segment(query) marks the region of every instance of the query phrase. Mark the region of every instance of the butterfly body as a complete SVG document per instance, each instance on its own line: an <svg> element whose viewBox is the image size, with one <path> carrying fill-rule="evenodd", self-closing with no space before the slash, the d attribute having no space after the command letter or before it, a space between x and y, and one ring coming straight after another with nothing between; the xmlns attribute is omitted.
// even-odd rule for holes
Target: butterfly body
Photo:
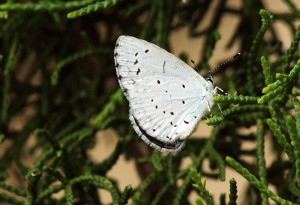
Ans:
<svg viewBox="0 0 300 205"><path fill-rule="evenodd" d="M189 66L172 54L149 42L128 36L120 36L117 41L114 54L115 58L115 65L120 86L129 102L129 117L134 129L143 140L152 147L161 151L176 152L184 146L184 139L188 137L192 132L205 113L207 113L213 105L213 96L217 94L211 81L205 79L201 76Z"/></svg>

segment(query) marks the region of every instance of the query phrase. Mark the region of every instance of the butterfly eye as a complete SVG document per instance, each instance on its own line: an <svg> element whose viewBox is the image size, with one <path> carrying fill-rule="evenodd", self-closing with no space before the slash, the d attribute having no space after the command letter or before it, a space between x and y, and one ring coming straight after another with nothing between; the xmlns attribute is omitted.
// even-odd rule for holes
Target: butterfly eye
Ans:
<svg viewBox="0 0 300 205"><path fill-rule="evenodd" d="M206 78L206 82L207 81L213 84L213 78L210 76Z"/></svg>

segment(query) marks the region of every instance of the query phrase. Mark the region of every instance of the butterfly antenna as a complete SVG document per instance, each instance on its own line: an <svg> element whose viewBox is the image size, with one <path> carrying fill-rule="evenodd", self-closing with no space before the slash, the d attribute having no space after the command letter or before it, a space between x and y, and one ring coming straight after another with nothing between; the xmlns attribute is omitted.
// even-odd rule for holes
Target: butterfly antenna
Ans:
<svg viewBox="0 0 300 205"><path fill-rule="evenodd" d="M199 70L196 66L195 61L191 59L191 63L193 64L194 68L196 71L197 72L199 72Z"/></svg>
<svg viewBox="0 0 300 205"><path fill-rule="evenodd" d="M238 53L231 58L227 60L219 65L214 69L210 71L209 70L209 75L210 77L214 74L219 70L229 64L237 60L241 55L240 51L239 53Z"/></svg>

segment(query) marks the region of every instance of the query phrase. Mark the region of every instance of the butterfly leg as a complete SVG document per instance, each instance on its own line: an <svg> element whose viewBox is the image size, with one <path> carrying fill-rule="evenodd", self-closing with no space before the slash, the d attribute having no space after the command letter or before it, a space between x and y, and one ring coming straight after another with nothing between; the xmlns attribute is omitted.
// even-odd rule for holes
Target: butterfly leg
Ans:
<svg viewBox="0 0 300 205"><path fill-rule="evenodd" d="M216 92L219 91L224 95L227 95L227 93L223 91L220 87L216 86L215 86L214 90L215 94L219 96L220 95L222 95ZM217 105L222 115L223 115L223 113L219 104L217 102Z"/></svg>
<svg viewBox="0 0 300 205"><path fill-rule="evenodd" d="M223 112L219 104L217 102L217 105L222 115L224 116Z"/></svg>
<svg viewBox="0 0 300 205"><path fill-rule="evenodd" d="M208 100L204 97L206 96L203 96L203 100L206 100L207 106L210 116L211 117L212 117L211 110L211 105L210 107Z"/></svg>
<svg viewBox="0 0 300 205"><path fill-rule="evenodd" d="M214 91L216 94L217 95L221 95L219 94L218 93L219 90L223 95L227 95L227 93L220 88L221 87L215 86Z"/></svg>

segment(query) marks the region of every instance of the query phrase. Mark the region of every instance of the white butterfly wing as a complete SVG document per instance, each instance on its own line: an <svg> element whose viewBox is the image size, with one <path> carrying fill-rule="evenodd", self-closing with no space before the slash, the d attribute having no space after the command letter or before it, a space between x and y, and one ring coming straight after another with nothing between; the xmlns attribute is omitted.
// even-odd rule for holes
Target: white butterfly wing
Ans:
<svg viewBox="0 0 300 205"><path fill-rule="evenodd" d="M213 104L214 89L212 83L207 81L182 61L173 55L151 43L128 36L120 36L116 43L115 54L115 64L120 85L130 104L130 119L135 130L144 141L151 146L162 151L176 152L183 147L185 138L190 135L201 118Z"/></svg>

